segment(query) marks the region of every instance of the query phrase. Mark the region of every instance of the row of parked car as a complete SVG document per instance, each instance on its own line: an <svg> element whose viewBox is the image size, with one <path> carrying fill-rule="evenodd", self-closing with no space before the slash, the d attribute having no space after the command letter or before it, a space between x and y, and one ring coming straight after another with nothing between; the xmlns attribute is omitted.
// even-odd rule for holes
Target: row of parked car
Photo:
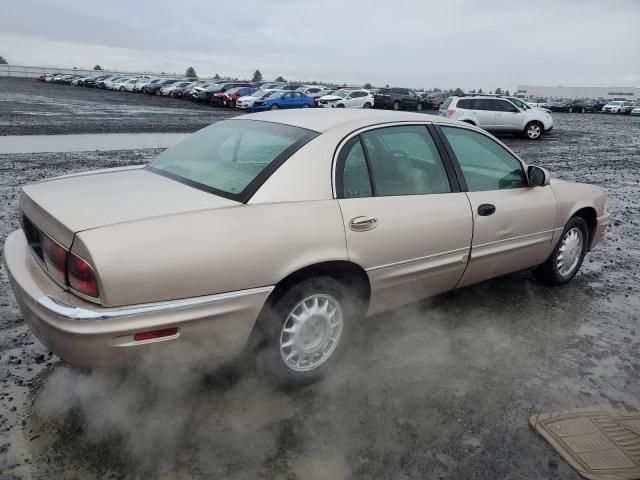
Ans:
<svg viewBox="0 0 640 480"><path fill-rule="evenodd" d="M344 87L337 89L327 86L272 82L255 82L161 78L155 78L145 75L136 76L95 74L87 76L75 74L47 74L37 78L42 81L126 92L144 93L185 99L221 107L238 108L250 111L283 108L390 108L396 110L415 110L438 109L448 96L441 93L428 94L417 92L407 88L390 88L366 89L355 87Z"/></svg>
<svg viewBox="0 0 640 480"><path fill-rule="evenodd" d="M547 109L552 112L599 113L597 112L608 113L621 114L640 115L640 101L633 102L624 100L606 101L598 99L575 99L573 100L559 100L535 102L526 102L530 105Z"/></svg>

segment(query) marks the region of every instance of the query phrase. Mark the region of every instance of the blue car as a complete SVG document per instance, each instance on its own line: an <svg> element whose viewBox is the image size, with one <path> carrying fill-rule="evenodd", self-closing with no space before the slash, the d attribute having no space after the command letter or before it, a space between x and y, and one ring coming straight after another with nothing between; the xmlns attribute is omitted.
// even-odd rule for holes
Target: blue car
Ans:
<svg viewBox="0 0 640 480"><path fill-rule="evenodd" d="M256 112L260 111L284 109L299 108L311 108L315 106L313 98L310 97L300 92L292 91L274 91L268 96L255 101L251 107L246 108L246 112Z"/></svg>

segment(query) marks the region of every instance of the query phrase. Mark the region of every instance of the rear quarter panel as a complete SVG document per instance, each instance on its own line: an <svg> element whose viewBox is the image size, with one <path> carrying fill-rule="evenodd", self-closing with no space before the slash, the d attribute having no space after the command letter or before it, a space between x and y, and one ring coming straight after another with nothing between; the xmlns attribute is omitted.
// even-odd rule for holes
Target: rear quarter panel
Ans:
<svg viewBox="0 0 640 480"><path fill-rule="evenodd" d="M179 299L272 285L298 269L323 261L348 259L342 217L336 200L314 201L244 205L173 215L123 223L84 231L77 234L72 250L93 265L98 275L102 304L110 307Z"/></svg>
<svg viewBox="0 0 640 480"><path fill-rule="evenodd" d="M568 220L579 210L586 207L590 207L595 209L597 218L605 213L605 203L607 198L607 194L606 190L599 186L586 184L567 182L559 180L552 180L551 185L556 197L556 222L553 240L554 243L558 240Z"/></svg>

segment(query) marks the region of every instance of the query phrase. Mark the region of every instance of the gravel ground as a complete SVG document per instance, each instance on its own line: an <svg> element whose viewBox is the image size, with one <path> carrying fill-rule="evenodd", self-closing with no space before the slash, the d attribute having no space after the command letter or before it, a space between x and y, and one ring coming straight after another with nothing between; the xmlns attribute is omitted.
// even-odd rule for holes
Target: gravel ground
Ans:
<svg viewBox="0 0 640 480"><path fill-rule="evenodd" d="M192 132L218 120L238 114L232 110L211 107L184 100L125 92L111 91L39 82L33 79L0 77L0 135L11 135L88 133L179 132Z"/></svg>
<svg viewBox="0 0 640 480"><path fill-rule="evenodd" d="M279 391L250 373L238 374L227 368L207 375L175 365L147 368L135 373L89 372L71 368L43 349L26 328L9 290L4 268L0 272L0 478L119 478L340 479L576 479L580 478L526 423L532 413L598 405L632 412L640 409L639 241L640 119L614 116L557 114L554 133L535 143L506 137L505 141L527 161L549 168L557 177L605 186L609 190L613 224L605 241L589 254L574 282L560 289L537 285L526 271L476 285L368 319L362 340L350 352L339 372L326 380L297 391ZM17 186L45 177L81 170L146 162L157 151L0 155L0 240L16 227Z"/></svg>

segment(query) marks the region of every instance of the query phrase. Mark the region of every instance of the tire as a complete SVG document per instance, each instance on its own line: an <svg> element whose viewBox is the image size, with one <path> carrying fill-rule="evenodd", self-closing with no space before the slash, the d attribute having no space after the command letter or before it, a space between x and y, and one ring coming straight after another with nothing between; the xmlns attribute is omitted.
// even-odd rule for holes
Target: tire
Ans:
<svg viewBox="0 0 640 480"><path fill-rule="evenodd" d="M570 281L580 269L587 251L590 238L587 224L583 218L579 217L572 217L567 223L557 244L550 256L545 262L533 270L533 274L536 279L542 283L549 285L561 285ZM561 257L564 254L568 255L566 260ZM581 240L574 240L577 238Z"/></svg>
<svg viewBox="0 0 640 480"><path fill-rule="evenodd" d="M338 108L345 108L345 105L343 104L339 104L335 107Z"/></svg>
<svg viewBox="0 0 640 480"><path fill-rule="evenodd" d="M302 108L309 108L309 105L308 104L304 104L303 103Z"/></svg>
<svg viewBox="0 0 640 480"><path fill-rule="evenodd" d="M400 104L397 100L393 102L392 106L393 110L398 111L400 110Z"/></svg>
<svg viewBox="0 0 640 480"><path fill-rule="evenodd" d="M125 91L125 88L124 87L120 87L120 91L123 92Z"/></svg>
<svg viewBox="0 0 640 480"><path fill-rule="evenodd" d="M530 140L538 140L542 135L544 130L543 125L537 121L533 121L528 123L525 127L524 132L525 137Z"/></svg>
<svg viewBox="0 0 640 480"><path fill-rule="evenodd" d="M422 103L418 103L416 106L416 110L418 111L422 111L423 109L423 105Z"/></svg>
<svg viewBox="0 0 640 480"><path fill-rule="evenodd" d="M266 375L280 385L303 385L318 380L335 369L340 357L345 350L357 321L364 313L364 302L358 300L345 285L334 278L321 276L305 279L282 292L271 304L266 306L256 324L250 344L258 372ZM331 310L335 313L327 315Z"/></svg>
<svg viewBox="0 0 640 480"><path fill-rule="evenodd" d="M371 104L368 102L366 102L363 106L362 108L367 109L371 108Z"/></svg>
<svg viewBox="0 0 640 480"><path fill-rule="evenodd" d="M571 113L573 112L573 108L571 107L569 107L567 111L569 112L567 113Z"/></svg>
<svg viewBox="0 0 640 480"><path fill-rule="evenodd" d="M584 107L581 109L581 113L584 113L582 114L586 113L586 109Z"/></svg>
<svg viewBox="0 0 640 480"><path fill-rule="evenodd" d="M270 109L273 110L278 110L279 108L280 107L276 104L273 104Z"/></svg>

